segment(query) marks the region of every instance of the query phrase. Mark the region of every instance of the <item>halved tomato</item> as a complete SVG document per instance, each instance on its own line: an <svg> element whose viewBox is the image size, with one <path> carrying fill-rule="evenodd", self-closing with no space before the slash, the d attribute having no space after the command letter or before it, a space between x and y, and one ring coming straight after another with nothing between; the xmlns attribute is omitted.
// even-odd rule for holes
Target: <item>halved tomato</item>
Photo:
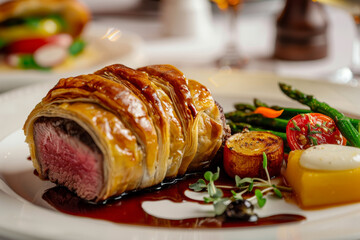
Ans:
<svg viewBox="0 0 360 240"><path fill-rule="evenodd" d="M288 122L286 130L287 141L289 146L291 150L301 149L305 149L315 145L326 144L331 144L346 145L346 139L342 135L336 126L335 122L329 117L325 115L318 113L310 113L308 114L301 114L294 117Z"/></svg>

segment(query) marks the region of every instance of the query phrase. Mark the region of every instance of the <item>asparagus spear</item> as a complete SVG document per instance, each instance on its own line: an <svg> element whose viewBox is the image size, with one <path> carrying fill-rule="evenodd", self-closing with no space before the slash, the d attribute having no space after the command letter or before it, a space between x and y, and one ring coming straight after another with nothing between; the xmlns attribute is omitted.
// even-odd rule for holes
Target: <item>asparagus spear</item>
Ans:
<svg viewBox="0 0 360 240"><path fill-rule="evenodd" d="M234 122L243 122L251 124L253 124L261 126L265 126L269 127L283 131L285 131L288 121L284 119L276 118L267 118L262 116L261 114L245 113L241 111L235 111L227 113L225 115L226 118L231 120Z"/></svg>
<svg viewBox="0 0 360 240"><path fill-rule="evenodd" d="M332 118L335 122L340 131L344 136L348 140L352 146L360 147L360 134L358 130L353 126L349 118L335 109L329 106L327 103L319 101L311 95L307 95L298 90L294 89L289 85L283 83L279 83L281 91L291 98L305 105L309 106L312 111L321 113L326 115Z"/></svg>
<svg viewBox="0 0 360 240"><path fill-rule="evenodd" d="M269 107L267 104L256 98L254 98L253 101L255 107ZM276 110L278 110L277 108Z"/></svg>
<svg viewBox="0 0 360 240"><path fill-rule="evenodd" d="M268 132L280 137L285 141L287 140L285 132L281 132L270 130L254 127L252 125L245 123L239 122L233 123L235 122L228 122L229 125L233 133L234 132L241 132L246 128L250 131L259 131Z"/></svg>
<svg viewBox="0 0 360 240"><path fill-rule="evenodd" d="M299 114L303 114L312 113L313 111L309 109L293 108L288 108L280 106L274 105L270 106L267 104L256 98L254 98L253 103L254 101L254 106L250 105L251 104L239 103L235 104L235 108L240 111L252 110L253 108L255 111L256 107L262 106L271 108L275 110L283 110L283 112L279 118L286 119L290 119L295 116ZM349 118L350 121L356 130L357 129L360 133L360 119Z"/></svg>
<svg viewBox="0 0 360 240"><path fill-rule="evenodd" d="M256 107L250 104L242 103L238 103L234 105L235 109L239 111L253 111L257 108Z"/></svg>
<svg viewBox="0 0 360 240"><path fill-rule="evenodd" d="M255 107L259 107L261 106L270 108L276 110L283 110L283 112L279 118L288 119L290 119L295 116L299 114L304 114L313 112L309 109L290 108L288 108L275 105L271 106L270 106L256 98L255 97L254 102Z"/></svg>

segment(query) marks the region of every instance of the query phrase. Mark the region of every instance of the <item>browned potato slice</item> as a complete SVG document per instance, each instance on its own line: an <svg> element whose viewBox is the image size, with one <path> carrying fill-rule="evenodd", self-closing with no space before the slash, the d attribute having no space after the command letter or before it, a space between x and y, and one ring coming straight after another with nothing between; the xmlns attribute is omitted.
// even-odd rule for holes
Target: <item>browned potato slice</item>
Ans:
<svg viewBox="0 0 360 240"><path fill-rule="evenodd" d="M231 136L225 143L224 156L224 168L228 175L232 177L236 175L240 176L241 178L246 177L266 177L266 174L263 168L263 152L266 153L268 161L268 170L270 176L275 176L279 174L282 165L283 157L283 142L281 138L273 134L266 132L251 131L249 132L238 133Z"/></svg>

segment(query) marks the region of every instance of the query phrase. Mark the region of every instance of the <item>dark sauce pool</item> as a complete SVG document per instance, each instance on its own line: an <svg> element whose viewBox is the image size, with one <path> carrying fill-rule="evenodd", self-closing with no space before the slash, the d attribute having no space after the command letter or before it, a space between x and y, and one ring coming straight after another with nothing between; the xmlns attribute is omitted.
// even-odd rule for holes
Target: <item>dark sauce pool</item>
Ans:
<svg viewBox="0 0 360 240"><path fill-rule="evenodd" d="M162 227L189 228L221 228L244 227L261 226L294 222L305 220L304 216L289 214L282 214L261 218L256 222L249 222L240 220L232 221L226 220L223 216L211 217L193 218L178 220L174 220L159 218L148 214L142 209L141 204L146 201L170 200L174 202L190 201L204 204L203 202L194 200L185 196L185 192L188 188L189 184L196 182L202 175L194 174L185 176L183 179L177 179L174 181L164 183L153 188L126 194L99 204L90 203L79 198L74 194L65 188L60 186L49 189L43 194L43 199L55 208L61 212L73 215L105 220L117 223L145 226ZM222 177L216 183L223 185L232 185L232 180ZM224 195L230 195L230 191L224 191Z"/></svg>

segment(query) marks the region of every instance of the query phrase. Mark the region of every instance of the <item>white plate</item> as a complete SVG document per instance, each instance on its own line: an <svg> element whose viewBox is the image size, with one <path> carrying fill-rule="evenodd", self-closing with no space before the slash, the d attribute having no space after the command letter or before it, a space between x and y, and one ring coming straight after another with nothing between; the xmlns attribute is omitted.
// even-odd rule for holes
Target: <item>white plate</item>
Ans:
<svg viewBox="0 0 360 240"><path fill-rule="evenodd" d="M265 206L266 211L282 213L286 212L299 213L307 217L305 221L295 223L262 227L223 229L175 229L144 227L116 224L106 221L68 215L59 212L51 208L41 197L44 190L52 185L39 179L33 175L31 162L26 160L28 154L26 146L23 142L24 138L20 129L28 113L47 91L53 83L46 83L16 90L0 96L0 139L4 139L0 143L0 235L21 239L37 238L54 239L143 239L145 235L149 239L236 239L240 238L249 239L348 239L360 238L360 203L314 211L303 211L296 206L287 204L281 200L272 206ZM277 87L277 81L287 82L307 93L313 93L321 100L350 113L359 114L360 89L336 85L325 85L321 83L296 79L286 79L273 75L235 71L229 72L224 71L188 69L184 71L188 77L199 80L210 88L216 98L224 107L226 111L232 110L232 103L239 101L246 101L250 102L256 97L274 104L298 105L283 95ZM151 212L157 212L157 206L153 204ZM354 186L354 192L359 190Z"/></svg>
<svg viewBox="0 0 360 240"><path fill-rule="evenodd" d="M98 24L90 23L84 31L83 37L87 43L85 50L73 60L69 60L60 66L49 71L27 70L15 69L5 66L3 62L0 62L0 92L37 82L42 82L49 81L53 79L58 79L62 77L73 76L85 73L89 73L99 69L104 66L115 63L120 63L132 67L136 67L144 64L145 60L145 55L143 49L143 41L139 36L132 33L125 33L113 28Z"/></svg>

